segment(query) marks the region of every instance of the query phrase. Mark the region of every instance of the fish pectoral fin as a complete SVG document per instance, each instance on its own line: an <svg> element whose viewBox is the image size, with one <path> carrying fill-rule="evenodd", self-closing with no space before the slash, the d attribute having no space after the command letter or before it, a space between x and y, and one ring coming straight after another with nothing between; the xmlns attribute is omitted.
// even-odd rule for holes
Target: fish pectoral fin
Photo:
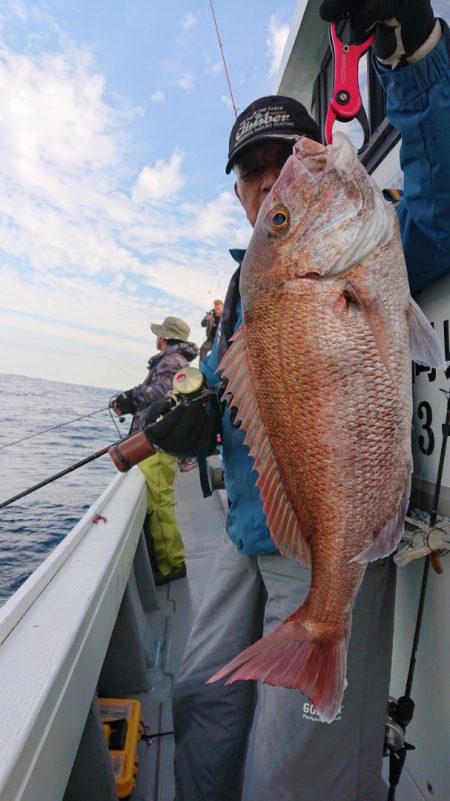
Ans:
<svg viewBox="0 0 450 801"><path fill-rule="evenodd" d="M410 297L409 310L411 359L416 362L432 367L438 367L446 363L443 347L437 335L429 321L416 302Z"/></svg>
<svg viewBox="0 0 450 801"><path fill-rule="evenodd" d="M343 292L344 296L358 307L362 312L372 333L385 369L388 374L395 392L396 392L400 403L405 412L406 419L410 422L410 414L399 392L398 383L392 371L390 364L389 346L394 340L394 335L387 311L383 303L378 295L352 281L348 281L345 285Z"/></svg>
<svg viewBox="0 0 450 801"><path fill-rule="evenodd" d="M411 486L411 477L409 477L405 491L400 504L394 515L384 526L380 532L368 546L350 560L350 562L357 562L361 564L383 558L391 554L395 549L402 536L404 529L404 523L409 501Z"/></svg>
<svg viewBox="0 0 450 801"><path fill-rule="evenodd" d="M345 634L341 637L312 637L302 622L302 610L291 615L273 631L249 647L212 676L207 683L212 683L231 674L225 684L230 684L237 680L259 680L270 685L298 689L309 696L321 720L330 723L336 718L340 711L343 694L346 684L346 666L349 635Z"/></svg>
<svg viewBox="0 0 450 801"><path fill-rule="evenodd" d="M387 312L384 305L378 295L353 281L349 281L344 285L343 295L349 301L354 303L362 312L373 335L385 367L395 386L395 382L390 368L389 361L389 343L393 338L391 331L391 326Z"/></svg>
<svg viewBox="0 0 450 801"><path fill-rule="evenodd" d="M293 556L306 565L310 565L310 548L282 482L278 465L263 421L259 404L251 379L251 372L247 356L245 340L245 323L233 335L230 347L221 361L218 369L228 381L227 391L231 396L230 405L237 408L236 420L240 421L242 429L246 432L244 442L249 448L250 455L254 460L254 467L258 475L256 485L259 491L268 527L273 540L282 554L288 556Z"/></svg>

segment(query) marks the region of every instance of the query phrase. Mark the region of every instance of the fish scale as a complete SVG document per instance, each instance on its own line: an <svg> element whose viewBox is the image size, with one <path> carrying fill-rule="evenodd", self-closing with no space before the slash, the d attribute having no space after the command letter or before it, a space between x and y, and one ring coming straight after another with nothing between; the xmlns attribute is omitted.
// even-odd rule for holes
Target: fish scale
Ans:
<svg viewBox="0 0 450 801"><path fill-rule="evenodd" d="M220 365L258 475L257 483L271 536L281 552L311 565L311 586L304 603L271 632L219 670L209 681L229 676L227 682L250 679L301 690L309 696L322 720L331 722L339 712L343 698L352 608L368 562L393 552L401 535L409 494L411 467L411 414L410 359L433 365L443 362L443 352L431 326L411 298L396 216L358 160L356 151L343 134L338 134L328 148L305 139L299 140L261 208L242 267L240 285L244 319ZM410 331L418 352L410 353Z"/></svg>

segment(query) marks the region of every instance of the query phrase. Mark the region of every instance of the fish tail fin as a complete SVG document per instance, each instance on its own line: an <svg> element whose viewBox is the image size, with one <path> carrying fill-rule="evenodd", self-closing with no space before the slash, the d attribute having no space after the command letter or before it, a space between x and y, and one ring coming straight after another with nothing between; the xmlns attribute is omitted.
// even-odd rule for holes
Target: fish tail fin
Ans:
<svg viewBox="0 0 450 801"><path fill-rule="evenodd" d="M258 680L271 685L300 690L310 698L321 720L330 723L334 720L339 712L346 683L347 648L349 636L345 634L339 638L312 636L304 626L299 615L290 616L273 631L249 647L212 676L207 683L219 680L232 673L225 684L230 684L237 680Z"/></svg>

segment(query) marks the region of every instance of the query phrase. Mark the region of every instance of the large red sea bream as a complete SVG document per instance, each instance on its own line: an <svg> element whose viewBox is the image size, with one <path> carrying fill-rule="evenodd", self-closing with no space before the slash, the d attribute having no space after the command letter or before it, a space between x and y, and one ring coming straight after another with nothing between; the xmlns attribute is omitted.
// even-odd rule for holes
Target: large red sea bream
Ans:
<svg viewBox="0 0 450 801"><path fill-rule="evenodd" d="M344 689L353 604L368 562L392 553L401 537L411 484L411 358L433 366L443 362L440 345L430 325L411 297L396 215L358 160L355 149L344 135L338 133L328 148L306 139L299 141L261 208L243 265L240 283L244 320L221 364L258 476L257 482L270 532L280 551L311 565L312 577L308 598L283 623L220 670L210 681L232 674L228 681L251 679L301 690L309 696L322 720L331 722L339 711Z"/></svg>

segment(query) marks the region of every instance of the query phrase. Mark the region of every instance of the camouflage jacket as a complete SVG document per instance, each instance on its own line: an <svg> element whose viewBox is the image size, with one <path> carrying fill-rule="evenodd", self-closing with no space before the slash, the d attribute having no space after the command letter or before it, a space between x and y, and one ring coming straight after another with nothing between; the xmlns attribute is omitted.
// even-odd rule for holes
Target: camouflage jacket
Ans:
<svg viewBox="0 0 450 801"><path fill-rule="evenodd" d="M167 349L150 358L148 365L148 374L143 383L129 390L127 394L130 394L137 405L137 411L133 419L131 430L133 432L140 428L146 408L154 402L164 397L172 387L173 375L198 356L198 346L192 342L177 342L169 345Z"/></svg>

